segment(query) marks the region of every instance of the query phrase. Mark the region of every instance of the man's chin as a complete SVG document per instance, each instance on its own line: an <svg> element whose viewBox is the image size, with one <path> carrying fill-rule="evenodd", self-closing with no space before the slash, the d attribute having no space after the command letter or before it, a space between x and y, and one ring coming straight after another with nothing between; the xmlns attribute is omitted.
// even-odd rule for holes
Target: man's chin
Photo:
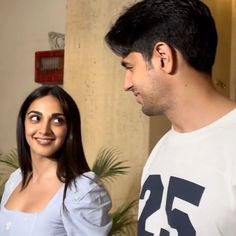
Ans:
<svg viewBox="0 0 236 236"><path fill-rule="evenodd" d="M150 108L148 108L144 106L142 106L142 111L145 115L150 116L154 116L163 115L163 112L154 110Z"/></svg>

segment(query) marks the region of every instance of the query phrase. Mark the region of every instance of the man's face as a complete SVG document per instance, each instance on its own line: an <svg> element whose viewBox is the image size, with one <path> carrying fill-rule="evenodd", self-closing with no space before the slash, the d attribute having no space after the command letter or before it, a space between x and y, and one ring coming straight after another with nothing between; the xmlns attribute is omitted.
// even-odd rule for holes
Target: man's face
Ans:
<svg viewBox="0 0 236 236"><path fill-rule="evenodd" d="M123 59L121 64L126 68L126 72L124 80L124 90L133 92L134 96L136 97L136 101L141 104L143 113L149 116L164 114L168 108L170 104L170 90L171 90L169 86L168 81L164 76L163 71L159 67L152 63L145 61L141 53L133 52Z"/></svg>

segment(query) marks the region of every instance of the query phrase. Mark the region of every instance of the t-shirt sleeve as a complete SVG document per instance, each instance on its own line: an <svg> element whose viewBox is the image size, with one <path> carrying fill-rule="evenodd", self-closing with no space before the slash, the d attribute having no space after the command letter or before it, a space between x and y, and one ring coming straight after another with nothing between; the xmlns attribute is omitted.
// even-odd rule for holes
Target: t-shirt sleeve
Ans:
<svg viewBox="0 0 236 236"><path fill-rule="evenodd" d="M65 201L61 211L63 223L68 236L76 236L80 235L87 236L107 236L111 228L112 224L111 218L108 213L111 207L111 201L109 196L104 187L97 183L94 173L90 172L86 176L82 176L77 178L74 184L68 189Z"/></svg>

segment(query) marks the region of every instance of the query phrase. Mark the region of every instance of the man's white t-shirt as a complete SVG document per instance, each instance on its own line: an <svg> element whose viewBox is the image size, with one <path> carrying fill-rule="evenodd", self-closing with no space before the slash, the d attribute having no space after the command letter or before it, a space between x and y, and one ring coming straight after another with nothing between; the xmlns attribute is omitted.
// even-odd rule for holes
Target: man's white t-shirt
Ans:
<svg viewBox="0 0 236 236"><path fill-rule="evenodd" d="M138 236L236 236L236 110L234 110L208 126L193 132L185 133L179 133L171 129L158 143L154 148L144 168L142 178L139 206Z"/></svg>

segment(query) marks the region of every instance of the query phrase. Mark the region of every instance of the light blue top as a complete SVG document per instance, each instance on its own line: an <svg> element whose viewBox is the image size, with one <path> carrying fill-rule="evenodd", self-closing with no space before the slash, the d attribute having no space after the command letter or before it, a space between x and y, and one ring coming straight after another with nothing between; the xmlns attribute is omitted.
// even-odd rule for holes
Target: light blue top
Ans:
<svg viewBox="0 0 236 236"><path fill-rule="evenodd" d="M20 169L17 169L10 177L5 186L5 190L2 198L0 214L0 236L107 236L110 230L112 223L108 213L111 207L111 202L109 196L102 186L97 183L95 175L93 172L88 172L81 176L76 178L76 188L74 184L68 189L64 204L65 204L65 210L62 205L64 186L59 189L43 211L36 213L28 213L8 210L4 207L9 197L19 183L21 182L22 178Z"/></svg>

